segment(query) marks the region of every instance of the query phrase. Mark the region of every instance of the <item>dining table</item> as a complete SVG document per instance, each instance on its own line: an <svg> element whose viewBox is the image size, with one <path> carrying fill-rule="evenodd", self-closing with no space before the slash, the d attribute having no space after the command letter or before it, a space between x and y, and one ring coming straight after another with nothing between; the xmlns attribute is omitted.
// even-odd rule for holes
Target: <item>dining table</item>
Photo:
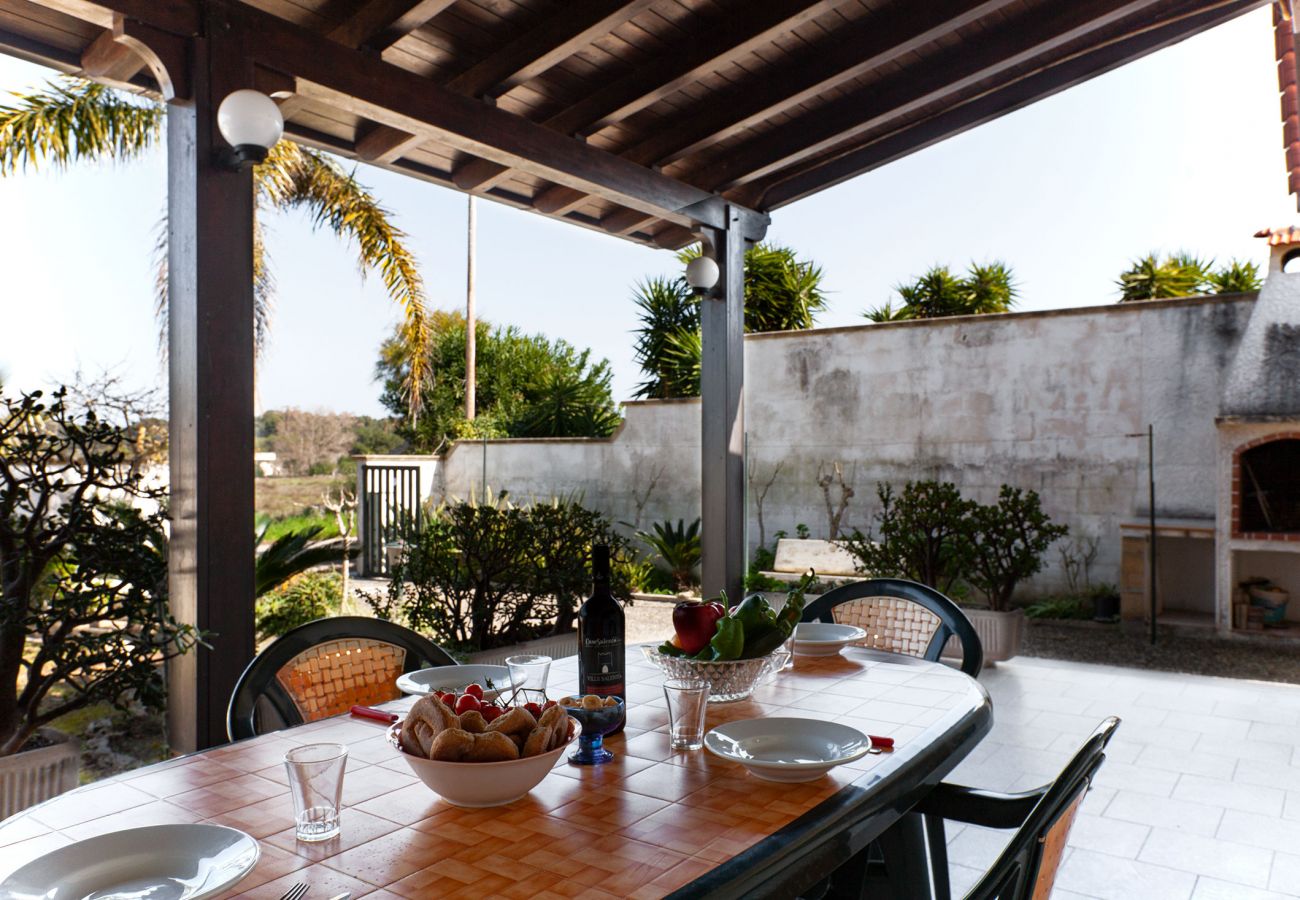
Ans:
<svg viewBox="0 0 1300 900"><path fill-rule="evenodd" d="M579 898L795 897L878 839L908 858L892 860L895 896L930 896L923 866L924 842L910 808L967 756L993 725L990 697L977 681L945 664L855 646L829 657L794 656L793 666L768 676L747 700L708 705L706 727L752 718L778 716L833 721L894 740L892 752L871 752L812 781L788 784L765 780L705 749L685 751L671 749L662 673L630 645L626 655L626 729L605 739L614 761L598 766L571 766L564 757L527 796L503 806L471 810L450 805L419 781L388 738L384 724L352 716L333 717L197 752L103 779L36 806L0 823L0 880L34 857L79 840L134 826L204 822L239 828L260 842L257 866L224 896L275 900L300 881L311 886L306 900L324 900L349 891L353 899L495 897ZM326 842L297 841L283 755L296 745L334 741L347 745L341 834ZM577 691L577 657L554 661L547 691L552 699ZM400 713L414 700L402 697L384 707Z"/></svg>

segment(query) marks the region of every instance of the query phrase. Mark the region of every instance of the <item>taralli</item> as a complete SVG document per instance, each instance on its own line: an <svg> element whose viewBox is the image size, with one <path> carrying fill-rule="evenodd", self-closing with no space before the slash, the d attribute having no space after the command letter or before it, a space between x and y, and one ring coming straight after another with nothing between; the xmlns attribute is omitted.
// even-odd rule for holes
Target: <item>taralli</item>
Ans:
<svg viewBox="0 0 1300 900"><path fill-rule="evenodd" d="M452 762L501 762L534 756L559 748L572 737L573 723L561 705L549 705L539 717L522 707L513 707L506 711L492 705L467 710L458 716L449 705L437 696L428 695L414 704L398 731L398 744L406 753L434 760Z"/></svg>

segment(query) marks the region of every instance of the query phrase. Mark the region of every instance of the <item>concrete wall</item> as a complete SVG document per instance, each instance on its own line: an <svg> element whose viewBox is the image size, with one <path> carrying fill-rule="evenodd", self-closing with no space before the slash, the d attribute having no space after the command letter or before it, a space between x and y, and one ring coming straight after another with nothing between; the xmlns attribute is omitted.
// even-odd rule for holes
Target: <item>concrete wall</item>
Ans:
<svg viewBox="0 0 1300 900"><path fill-rule="evenodd" d="M1118 581L1119 521L1146 514L1146 426L1154 424L1158 516L1214 519L1216 506L1216 415L1226 373L1256 297L1241 295L749 336L746 340L746 417L751 477L749 544L759 542L754 493L780 468L763 504L767 537L805 522L815 537L827 537L828 515L817 477L838 461L854 494L843 526L867 528L877 508L876 482L926 478L955 481L967 495L988 502L1003 482L1039 491L1051 517L1102 540L1093 580ZM488 441L485 470L482 443L456 443L439 469L443 496L467 496L487 483L521 501L577 492L618 521L633 522L651 480L658 478L640 515L641 526L665 517L693 519L699 513L698 401L628 403L623 428L610 440ZM1055 566L1032 587L1040 591L1059 586Z"/></svg>

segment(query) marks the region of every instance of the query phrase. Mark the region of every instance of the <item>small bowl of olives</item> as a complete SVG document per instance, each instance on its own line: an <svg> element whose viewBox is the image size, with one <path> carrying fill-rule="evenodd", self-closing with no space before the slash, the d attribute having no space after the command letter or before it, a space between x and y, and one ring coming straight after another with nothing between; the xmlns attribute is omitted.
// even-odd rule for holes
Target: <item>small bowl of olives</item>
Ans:
<svg viewBox="0 0 1300 900"><path fill-rule="evenodd" d="M566 696L557 702L568 714L579 722L581 729L578 748L568 758L570 763L576 765L597 765L609 762L615 755L603 746L603 737L614 730L624 721L625 705L623 698L611 696L603 697L591 694L580 697Z"/></svg>

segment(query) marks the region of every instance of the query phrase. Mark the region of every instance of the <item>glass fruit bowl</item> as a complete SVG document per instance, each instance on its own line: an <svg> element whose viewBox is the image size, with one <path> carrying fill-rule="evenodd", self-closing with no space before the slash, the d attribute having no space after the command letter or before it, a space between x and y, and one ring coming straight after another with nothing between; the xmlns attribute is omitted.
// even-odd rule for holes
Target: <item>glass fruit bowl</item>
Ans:
<svg viewBox="0 0 1300 900"><path fill-rule="evenodd" d="M659 668L670 678L707 681L709 685L708 703L724 703L742 700L750 697L759 680L771 670L772 655L740 660L709 662L664 655L653 646L643 645L642 650L648 662Z"/></svg>

